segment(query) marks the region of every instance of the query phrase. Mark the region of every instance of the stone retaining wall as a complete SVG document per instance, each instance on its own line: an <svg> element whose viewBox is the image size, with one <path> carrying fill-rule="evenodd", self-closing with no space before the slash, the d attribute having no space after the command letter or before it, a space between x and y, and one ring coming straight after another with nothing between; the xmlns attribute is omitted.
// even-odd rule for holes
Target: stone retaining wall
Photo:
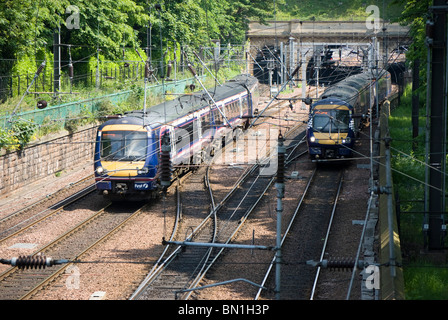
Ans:
<svg viewBox="0 0 448 320"><path fill-rule="evenodd" d="M94 142L96 130L96 126L81 130L71 135L64 135L53 139L35 143L27 147L21 152L17 151L0 156L0 196L40 179L56 174L60 171L72 168L89 159L93 160L94 146Z"/></svg>

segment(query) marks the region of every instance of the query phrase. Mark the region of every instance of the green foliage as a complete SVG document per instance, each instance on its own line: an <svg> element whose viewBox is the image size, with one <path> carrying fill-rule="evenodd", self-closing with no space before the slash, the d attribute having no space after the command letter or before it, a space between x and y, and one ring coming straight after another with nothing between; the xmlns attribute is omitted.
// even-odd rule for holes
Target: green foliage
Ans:
<svg viewBox="0 0 448 320"><path fill-rule="evenodd" d="M14 134L12 130L3 128L0 128L0 149L4 149L9 152L10 151L14 150L18 147L19 143L18 139L17 138Z"/></svg>
<svg viewBox="0 0 448 320"><path fill-rule="evenodd" d="M402 10L402 5L394 0L372 0L368 1L362 0L304 0L300 1L290 0L285 0L285 3L278 5L280 10L277 14L277 19L282 20L298 19L303 20L314 20L318 21L327 20L363 20L372 13L366 12L366 8L370 5L377 5L380 11L380 18L388 20L394 20L398 18Z"/></svg>
<svg viewBox="0 0 448 320"><path fill-rule="evenodd" d="M45 68L35 82L39 88L48 88L48 92L53 85L52 80L53 68L52 64L53 60L53 54L46 50L39 50L36 55L32 55L29 53L23 53L12 68L12 73L21 77L13 77L12 88L14 95L23 95L27 88L27 87L31 82L38 68L45 59L46 63ZM30 87L30 92L34 92L34 87Z"/></svg>
<svg viewBox="0 0 448 320"><path fill-rule="evenodd" d="M446 285L448 278L447 270L429 262L421 254L423 243L423 235L422 231L423 215L419 213L424 211L424 205L420 200L424 199L425 164L420 163L425 161L425 131L421 132L417 139L416 144L412 144L412 122L411 91L409 86L405 91L401 104L398 109L393 112L389 122L394 147L412 157L407 157L402 154L394 152L393 168L419 180L420 182L405 177L401 174L394 174L394 188L399 191L399 195L402 202L401 208L403 212L417 212L417 213L401 213L400 218L400 225L401 231L400 235L403 257L406 263L404 269L405 291L406 298L415 300L442 299L448 299L448 291ZM410 32L413 42L406 54L410 66L412 67L416 60L420 60L420 88L419 92L420 98L420 115L419 128L425 128L425 116L424 111L426 92L426 58L428 50L425 44L425 26L428 16L428 8L433 2L429 0L397 0L395 2L405 7L399 20L402 24L410 26Z"/></svg>
<svg viewBox="0 0 448 320"><path fill-rule="evenodd" d="M424 176L425 146L424 139L425 133L423 130L415 140L412 137L412 106L411 102L412 96L412 92L411 85L407 85L401 98L401 105L393 111L389 119L389 128L392 139L392 166L394 170L393 175L394 187L403 203L402 211L422 211L421 203L417 202L405 202L408 200L423 199L424 187ZM405 215L402 219L403 239L408 243L417 243L422 241L421 230L422 216L414 217L410 215ZM419 119L419 127L425 127L424 109L421 109L421 113ZM418 220L416 225L416 219Z"/></svg>
<svg viewBox="0 0 448 320"><path fill-rule="evenodd" d="M96 78L97 66L98 68L99 76L105 77L105 75L111 76L112 80L103 80L101 86L115 86L115 74L119 79L122 72L121 78L125 77L124 73L129 76L130 81L135 80L137 71L140 75L140 79L144 72L144 62L147 58L146 53L139 49L140 54L142 57L143 61L139 57L135 50L123 49L121 59L118 61L107 60L104 54L99 54L98 58L95 56L90 57L87 64L87 74L93 74ZM127 83L121 83L126 87ZM134 75L134 79L132 79L132 75Z"/></svg>
<svg viewBox="0 0 448 320"><path fill-rule="evenodd" d="M396 2L405 7L399 19L400 23L404 25L408 25L410 28L410 34L413 39L413 42L406 54L407 60L411 68L417 58L420 63L420 69L419 73L420 77L420 89L421 95L426 95L427 65L427 53L428 48L425 43L426 35L425 29L428 16L428 9L431 5L433 1L431 0L396 0Z"/></svg>
<svg viewBox="0 0 448 320"><path fill-rule="evenodd" d="M448 299L448 291L446 287L448 276L447 268L441 268L426 261L420 254L423 247L423 235L422 231L423 215L419 213L424 211L423 203L417 200L424 200L425 162L425 145L424 141L425 133L422 129L416 140L417 144L413 144L412 133L412 123L411 86L409 85L405 90L399 107L393 111L389 121L389 127L392 140L392 168L395 170L393 174L394 190L398 192L401 203L400 228L400 239L404 262L405 295L407 299L416 299L420 300L433 299ZM420 109L419 127L424 127L425 123L424 108Z"/></svg>
<svg viewBox="0 0 448 320"><path fill-rule="evenodd" d="M97 109L97 114L94 116L97 118L101 118L111 114L113 114L114 109L114 105L112 103L109 99L106 99L99 102Z"/></svg>
<svg viewBox="0 0 448 320"><path fill-rule="evenodd" d="M181 56L180 48L187 48L190 54L203 46L212 47L216 38L222 45L243 43L250 20L266 21L283 12L291 12L301 7L289 0L266 1L262 0L224 0L219 2L208 0L178 0L161 2L156 0L44 0L38 2L29 0L18 1L6 0L0 2L0 56L6 60L15 62L6 67L0 64L2 75L30 75L29 82L43 59L47 61L47 67L37 80L40 85L45 77L45 87L39 86L39 90L52 91L53 53L53 33L59 29L61 38L62 72L62 91L72 90L80 95L57 95L58 103L67 102L82 98L88 98L132 87L135 79L129 79L119 82L114 78L115 70L122 72L124 63L130 64L128 71L138 65L142 71L143 63L135 50L139 50L143 60L147 59L146 52L148 31L152 37L151 56L152 65L160 75L160 66L175 58L179 60ZM104 113L138 109L142 104L142 89L140 85L129 100L119 106L111 108L110 104L104 106ZM76 6L79 14L79 28L70 28L66 23L73 12L65 13L68 6ZM90 82L90 74L94 78L98 67L101 74L112 76L106 80L102 77L101 90L91 90L95 83ZM18 111L35 108L37 97L29 94L23 101ZM26 78L21 76L20 82L13 81L13 92L22 94L26 88ZM68 62L71 58L73 62L76 81L68 88ZM240 68L232 65L213 71L221 76ZM9 105L2 105L2 111L12 111L19 100L15 96ZM48 122L39 130L39 134L54 130L52 122ZM90 119L94 116L86 110L84 114L77 117ZM50 102L54 102L52 94L39 97ZM306 9L312 2L303 0L301 8ZM342 6L350 9L349 1L341 0ZM67 125L69 129L74 129L74 125L69 121ZM161 10L156 10L156 5L161 3ZM77 79L84 79L84 83Z"/></svg>
<svg viewBox="0 0 448 320"><path fill-rule="evenodd" d="M56 120L52 120L48 115L43 121L38 130L37 134L42 137L51 133L57 132L60 131L61 127L61 122Z"/></svg>
<svg viewBox="0 0 448 320"><path fill-rule="evenodd" d="M92 123L96 123L98 117L96 113L84 107L80 114L75 115L72 113L70 111L65 120L64 127L69 133L70 134L76 133L79 127L80 127L84 125Z"/></svg>
<svg viewBox="0 0 448 320"><path fill-rule="evenodd" d="M61 15L57 14L63 12L68 4L68 0L51 0L39 1L25 0L21 1L9 0L4 0L0 2L0 57L2 57L0 64L1 76L8 76L12 74L14 66L14 61L19 62L22 58L26 61L24 66L19 67L19 69L32 69L33 74L36 70L39 63L32 65L29 62L30 56L34 56L35 61L39 60L38 53L52 44L52 32L62 20ZM6 97L6 89L0 92L0 99L4 100ZM25 85L21 84L21 88L25 88ZM17 90L17 87L10 89ZM16 82L13 86L18 86Z"/></svg>
<svg viewBox="0 0 448 320"><path fill-rule="evenodd" d="M180 45L197 48L212 45L212 39L216 39L223 43L243 43L250 19L264 21L268 18L272 18L273 3L260 0L225 0L217 2L206 0L179 0L162 2L162 7L160 11L155 8L159 1L152 0L43 0L38 2L29 0L18 1L6 0L0 2L0 56L4 59L0 63L1 75L21 75L21 79L14 78L12 91L23 93L26 87L26 73L30 74L29 83L42 60L47 60L47 68L37 81L42 82L45 77L44 91L51 91L52 85L50 76L52 72L53 33L60 29L63 78L67 79L68 61L73 61L75 76L87 82L91 74L95 75L98 66L101 73L114 71L125 63L131 64L130 68L137 64L143 69L143 63L134 50L138 48L144 60L148 59L142 49L147 47L148 31L152 37L151 56L152 64L160 76L161 58L163 54L165 64L176 56L177 61L181 58ZM69 23L74 13L79 16L79 28L73 28ZM65 12L69 6L75 6L78 10ZM7 97L4 93L0 98L4 101ZM112 80L107 80L106 85L110 84ZM99 50L99 66L97 60Z"/></svg>
<svg viewBox="0 0 448 320"><path fill-rule="evenodd" d="M77 0L69 3L78 7L80 16L80 24L79 29L72 29L62 28L61 31L66 43L77 44L81 44L92 47L90 48L74 46L73 51L74 59L80 55L84 57L92 53L92 48L98 47L106 58L113 60L120 56L122 46L137 48L138 44L137 36L134 31L134 27L144 26L149 17L144 11L144 7L131 0L122 0L118 1L112 0Z"/></svg>
<svg viewBox="0 0 448 320"><path fill-rule="evenodd" d="M79 118L74 116L72 113L69 113L66 118L64 124L64 129L65 129L70 133L68 134L72 134L76 132L81 122Z"/></svg>
<svg viewBox="0 0 448 320"><path fill-rule="evenodd" d="M14 59L19 54L41 48L48 39L49 34L48 31L56 27L58 23L62 23L62 18L56 13L62 13L69 4L69 0L48 0L42 1L24 0L20 1L12 0L4 0L0 2L0 57Z"/></svg>
<svg viewBox="0 0 448 320"><path fill-rule="evenodd" d="M420 263L419 265L413 264L405 268L404 276L406 284L405 293L408 300L444 300L448 299L448 288L446 285L448 277L448 270L444 267L435 267L429 263Z"/></svg>
<svg viewBox="0 0 448 320"><path fill-rule="evenodd" d="M15 140L16 138L18 143L17 148L19 150L21 150L30 142L37 127L33 122L23 120L19 119L21 120L14 121L11 130Z"/></svg>

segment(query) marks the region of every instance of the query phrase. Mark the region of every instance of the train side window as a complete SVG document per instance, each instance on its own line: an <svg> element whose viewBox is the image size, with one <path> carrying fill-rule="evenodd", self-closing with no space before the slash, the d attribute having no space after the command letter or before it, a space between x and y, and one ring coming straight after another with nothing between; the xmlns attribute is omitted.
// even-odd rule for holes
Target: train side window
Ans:
<svg viewBox="0 0 448 320"><path fill-rule="evenodd" d="M226 115L228 119L232 119L233 118L232 105L233 104L228 104L226 107Z"/></svg>
<svg viewBox="0 0 448 320"><path fill-rule="evenodd" d="M185 129L188 133L188 137L186 137L186 138L191 140L193 136L194 121L189 122L185 127L182 128Z"/></svg>
<svg viewBox="0 0 448 320"><path fill-rule="evenodd" d="M207 113L202 115L201 118L201 122L202 132L204 132L210 128L210 114L208 111Z"/></svg>
<svg viewBox="0 0 448 320"><path fill-rule="evenodd" d="M181 147L190 144L188 143L192 141L193 137L194 121L191 120L187 123L179 126L179 129L182 129L180 130L176 130L175 135L176 146L177 145Z"/></svg>
<svg viewBox="0 0 448 320"><path fill-rule="evenodd" d="M238 106L236 101L229 104L228 109L228 118L232 119L239 116L239 111Z"/></svg>
<svg viewBox="0 0 448 320"><path fill-rule="evenodd" d="M221 126L223 123L221 113L216 109L215 108L214 113L215 125Z"/></svg>

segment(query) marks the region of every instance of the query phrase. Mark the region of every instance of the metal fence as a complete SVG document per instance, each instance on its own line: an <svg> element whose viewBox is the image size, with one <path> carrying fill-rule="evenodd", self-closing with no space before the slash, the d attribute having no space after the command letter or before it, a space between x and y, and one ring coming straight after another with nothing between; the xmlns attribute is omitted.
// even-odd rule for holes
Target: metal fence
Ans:
<svg viewBox="0 0 448 320"><path fill-rule="evenodd" d="M7 129L11 124L10 119L13 120L21 119L31 121L38 125L42 125L46 119L51 119L52 121L56 121L62 126L64 125L67 118L81 114L83 111L93 113L97 110L102 101L108 100L115 106L123 102L132 94L133 90L127 90L102 96L48 107L44 109L39 109L17 113L11 118L12 113L6 113L0 117L0 126ZM195 82L193 77L187 79L179 80L156 84L148 85L147 90L149 95L158 96L162 95L164 90L173 93L184 93L186 87ZM141 106L136 106L136 109L141 109L143 105L143 102Z"/></svg>

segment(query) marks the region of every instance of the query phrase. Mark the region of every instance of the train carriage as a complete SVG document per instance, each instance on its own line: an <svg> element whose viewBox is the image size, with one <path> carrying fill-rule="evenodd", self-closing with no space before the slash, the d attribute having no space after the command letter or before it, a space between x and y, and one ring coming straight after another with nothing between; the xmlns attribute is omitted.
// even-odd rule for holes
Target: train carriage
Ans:
<svg viewBox="0 0 448 320"><path fill-rule="evenodd" d="M353 148L360 131L365 124L367 116L370 112L374 112L376 103L376 97L378 97L378 103L385 99L391 90L391 83L390 74L384 70L377 79L378 85L374 85L374 80L371 74L364 73L351 76L326 89L318 101L311 104L307 129L306 134L309 154L312 160L329 159L338 159L353 157ZM375 89L378 87L378 95Z"/></svg>
<svg viewBox="0 0 448 320"><path fill-rule="evenodd" d="M160 153L162 146L162 138L165 134L170 138L171 162L176 169L180 170L199 163L221 147L223 139L228 139L245 127L244 118L251 117L258 103L258 80L250 75L240 75L226 83L209 90L212 100L205 91L187 95L183 95L150 108L145 114L142 110L130 112L107 121L98 128L95 146L94 166L96 187L100 194L115 199L122 200L145 199L156 194L161 189L160 164Z"/></svg>

